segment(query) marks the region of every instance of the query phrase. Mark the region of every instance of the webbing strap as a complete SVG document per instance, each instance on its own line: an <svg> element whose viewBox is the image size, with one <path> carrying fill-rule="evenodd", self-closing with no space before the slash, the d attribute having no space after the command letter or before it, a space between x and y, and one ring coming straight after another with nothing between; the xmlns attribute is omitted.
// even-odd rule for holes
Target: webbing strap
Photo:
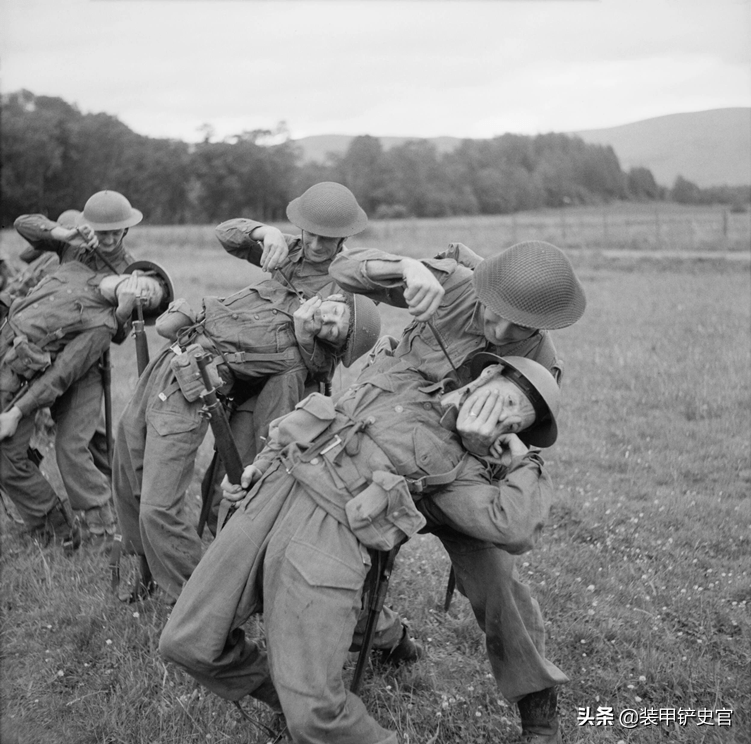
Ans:
<svg viewBox="0 0 751 744"><path fill-rule="evenodd" d="M457 465L449 471L438 474L424 476L416 480L407 479L410 490L414 494L421 494L428 488L435 486L445 485L454 481L464 464L469 454L465 452Z"/></svg>

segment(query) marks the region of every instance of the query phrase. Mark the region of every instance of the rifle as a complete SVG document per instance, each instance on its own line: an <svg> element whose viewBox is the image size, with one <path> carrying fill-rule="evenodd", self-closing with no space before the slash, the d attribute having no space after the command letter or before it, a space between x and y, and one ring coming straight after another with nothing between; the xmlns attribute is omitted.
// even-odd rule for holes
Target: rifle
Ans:
<svg viewBox="0 0 751 744"><path fill-rule="evenodd" d="M132 324L136 350L137 368L139 378L150 361L149 354L148 341L145 331L145 323L143 313L143 300L139 297L136 302L136 309L137 317Z"/></svg>
<svg viewBox="0 0 751 744"><path fill-rule="evenodd" d="M201 482L201 509L197 529L199 537L202 537L204 529L210 518L215 499L216 484L218 479L222 472L220 465L220 458L215 444L212 454L212 458ZM228 421L231 421L233 413L236 409L238 404L236 399L231 398L225 403L224 410Z"/></svg>
<svg viewBox="0 0 751 744"><path fill-rule="evenodd" d="M107 456L111 467L112 463L113 449L113 439L112 426L113 420L111 386L111 360L109 346L102 354L100 360L100 368L103 387L104 399L105 427L106 436Z"/></svg>
<svg viewBox="0 0 751 744"><path fill-rule="evenodd" d="M208 416L215 440L215 448L225 467L229 482L233 484L241 484L243 469L242 461L230 428L228 417L216 393L216 388L212 384L208 369L212 356L208 353L195 358L205 387L205 392L201 394L204 404L201 415ZM211 498L204 500L201 512L198 528L199 535L201 534L211 509ZM235 509L231 509L227 516L228 518Z"/></svg>
<svg viewBox="0 0 751 744"><path fill-rule="evenodd" d="M21 387L3 409L1 413L6 413L10 411L21 398L22 398L30 384L31 381L26 381Z"/></svg>
<svg viewBox="0 0 751 744"><path fill-rule="evenodd" d="M198 536L202 537L204 529L212 509L214 499L213 499L217 476L219 460L218 454L215 448L208 468L201 483L201 490L202 504L197 527Z"/></svg>
<svg viewBox="0 0 751 744"><path fill-rule="evenodd" d="M375 584L370 594L368 616L363 636L363 640L350 687L350 691L354 693L358 691L366 664L372 647L377 621L383 607L396 556L401 546L401 542L389 551L371 551L374 560L371 570L377 572Z"/></svg>

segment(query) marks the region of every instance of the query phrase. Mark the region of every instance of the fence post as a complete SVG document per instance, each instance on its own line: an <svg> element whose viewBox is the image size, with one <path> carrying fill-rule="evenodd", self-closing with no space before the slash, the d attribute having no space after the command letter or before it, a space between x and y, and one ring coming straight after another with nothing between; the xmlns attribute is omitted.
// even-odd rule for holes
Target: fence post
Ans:
<svg viewBox="0 0 751 744"><path fill-rule="evenodd" d="M564 208L561 207L561 220L562 242L562 246L565 247L566 245L566 226Z"/></svg>

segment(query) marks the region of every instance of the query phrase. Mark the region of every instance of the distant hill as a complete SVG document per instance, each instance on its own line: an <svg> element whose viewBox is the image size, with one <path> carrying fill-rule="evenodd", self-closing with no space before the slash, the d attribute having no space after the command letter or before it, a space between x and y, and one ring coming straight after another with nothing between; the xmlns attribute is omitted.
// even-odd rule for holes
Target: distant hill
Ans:
<svg viewBox="0 0 751 744"><path fill-rule="evenodd" d="M751 185L751 108L727 108L699 112L672 114L605 129L570 132L587 142L612 146L624 170L637 166L649 167L658 183L670 187L679 174L701 187L720 185ZM350 135L319 135L299 139L295 141L301 147L304 161L323 162L329 153L343 154L354 137ZM462 138L446 136L428 139L440 153L449 152L457 147ZM384 150L401 145L412 137L380 137Z"/></svg>
<svg viewBox="0 0 751 744"><path fill-rule="evenodd" d="M721 185L751 185L751 108L726 108L698 112L673 114L606 129L574 132L586 142L613 146L624 170L641 165L650 169L658 183L671 186L678 174L702 187Z"/></svg>

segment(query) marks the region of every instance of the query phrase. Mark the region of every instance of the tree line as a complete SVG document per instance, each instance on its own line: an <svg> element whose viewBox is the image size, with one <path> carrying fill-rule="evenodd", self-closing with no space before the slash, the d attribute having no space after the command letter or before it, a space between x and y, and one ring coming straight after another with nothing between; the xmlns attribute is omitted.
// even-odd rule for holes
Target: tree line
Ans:
<svg viewBox="0 0 751 744"><path fill-rule="evenodd" d="M39 96L25 90L2 95L1 225L7 228L20 213L41 212L53 218L69 207L81 209L89 195L104 188L123 192L152 224L207 224L242 215L268 221L284 220L286 204L314 182L332 180L347 184L372 218L429 217L502 214L545 207L605 203L615 200L672 200L684 203L746 203L751 200L749 187L702 189L679 176L671 189L657 184L649 168L633 168L624 173L612 147L586 143L578 137L555 133L532 136L506 134L487 140L463 140L453 152L440 154L428 140L415 139L385 151L378 138L366 135L354 138L344 154L330 156L325 163L302 162L302 153L281 124L276 130L254 130L213 142L209 126L201 144L138 135L115 117L104 113L85 114L59 97Z"/></svg>

